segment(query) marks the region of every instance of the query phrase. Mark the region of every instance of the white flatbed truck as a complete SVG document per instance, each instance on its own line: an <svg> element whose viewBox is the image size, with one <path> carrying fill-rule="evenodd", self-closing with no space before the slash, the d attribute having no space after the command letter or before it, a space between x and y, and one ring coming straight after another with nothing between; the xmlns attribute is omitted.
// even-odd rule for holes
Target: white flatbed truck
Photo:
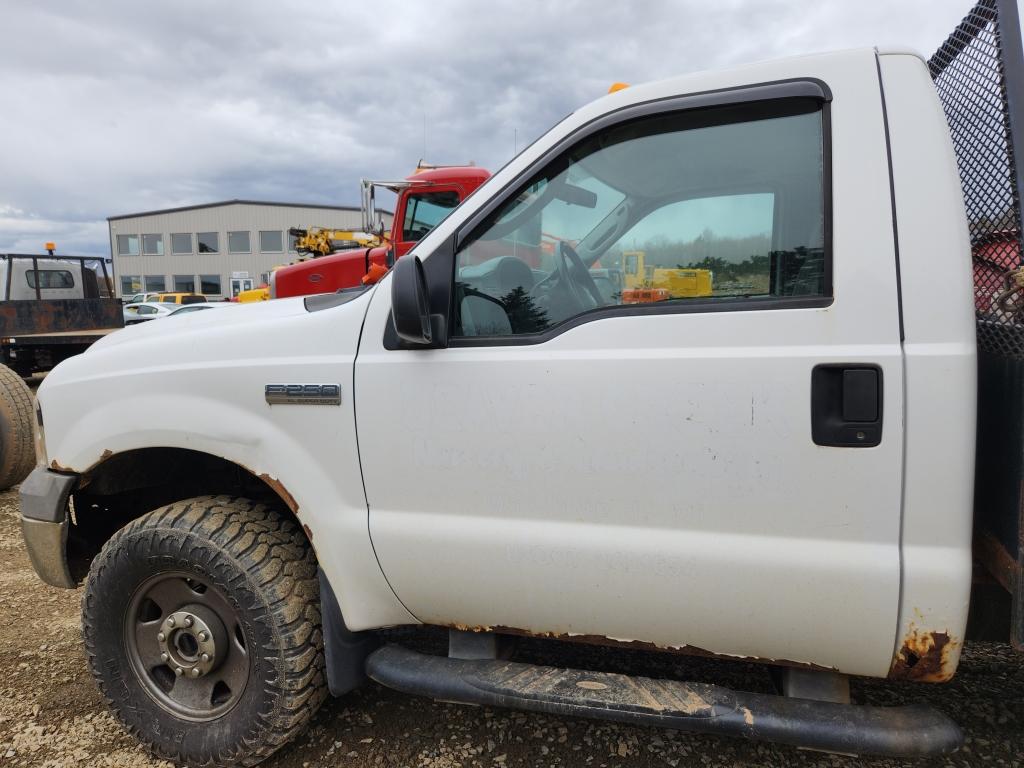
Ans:
<svg viewBox="0 0 1024 768"><path fill-rule="evenodd" d="M8 488L24 479L35 462L32 397L23 379L48 370L68 357L81 353L99 338L123 326L120 301L113 297L113 284L106 259L55 255L51 242L48 255L0 253L0 489Z"/></svg>
<svg viewBox="0 0 1024 768"><path fill-rule="evenodd" d="M1024 642L1020 495L1024 470L1024 328L1019 307L1021 157L1012 150L1024 124L1019 8L1010 0L982 0L929 64L911 52L859 49L701 73L620 90L572 113L481 186L371 289L241 306L228 317L190 317L170 329L156 323L110 336L53 369L38 391L41 463L20 490L26 544L39 575L50 584L73 588L88 571L82 626L90 668L119 720L158 754L181 762L250 765L266 758L302 728L328 692L341 696L365 679L432 698L728 734L847 753L922 756L954 751L962 739L957 725L932 706L880 707L849 702L850 675L939 683L953 677L968 630L975 562L1002 586L1005 627L1018 649ZM524 634L762 661L783 671L779 695L530 664L508 657L510 639ZM598 290L590 269L607 270L636 241L728 251L747 293L627 304ZM449 655L431 655L379 641L377 629L417 623L449 628ZM530 232L543 231L556 247L539 253Z"/></svg>

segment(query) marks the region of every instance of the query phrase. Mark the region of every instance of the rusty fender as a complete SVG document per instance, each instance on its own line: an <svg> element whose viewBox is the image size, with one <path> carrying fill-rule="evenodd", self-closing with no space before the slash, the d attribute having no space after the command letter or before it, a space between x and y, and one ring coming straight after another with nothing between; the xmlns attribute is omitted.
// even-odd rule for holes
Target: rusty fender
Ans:
<svg viewBox="0 0 1024 768"><path fill-rule="evenodd" d="M936 683L949 681L954 675L956 666L953 652L960 648L960 641L953 639L946 631L924 631L912 625L892 663L888 679Z"/></svg>

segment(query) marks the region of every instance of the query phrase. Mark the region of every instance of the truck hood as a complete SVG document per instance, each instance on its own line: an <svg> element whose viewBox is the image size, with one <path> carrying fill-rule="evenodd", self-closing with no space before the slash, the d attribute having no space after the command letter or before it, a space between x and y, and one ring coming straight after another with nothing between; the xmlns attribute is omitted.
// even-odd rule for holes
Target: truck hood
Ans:
<svg viewBox="0 0 1024 768"><path fill-rule="evenodd" d="M44 416L48 455L60 467L80 472L96 463L105 449L115 453L141 446L182 444L189 447L228 450L224 443L250 445L273 433L273 420L296 411L270 411L264 398L264 386L273 383L335 383L342 386L347 404L362 323L374 289L358 293L276 300L195 313L191 316L155 320L113 332L86 351L57 365L42 382L36 394Z"/></svg>
<svg viewBox="0 0 1024 768"><path fill-rule="evenodd" d="M166 317L129 326L108 335L90 347L89 353L123 344L148 345L161 344L164 339L185 336L193 337L204 334L214 328L227 329L254 323L271 322L275 319L305 313L305 308L301 300L281 300L230 305L213 310L201 311L178 317Z"/></svg>

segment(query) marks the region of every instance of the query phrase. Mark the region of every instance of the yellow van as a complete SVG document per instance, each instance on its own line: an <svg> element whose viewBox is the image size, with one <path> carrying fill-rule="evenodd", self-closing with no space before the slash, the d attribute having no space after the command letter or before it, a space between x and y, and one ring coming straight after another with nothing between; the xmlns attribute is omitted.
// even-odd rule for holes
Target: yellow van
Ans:
<svg viewBox="0 0 1024 768"><path fill-rule="evenodd" d="M157 294L156 301L163 303L171 303L183 305L207 302L207 296L198 294L179 292L162 292Z"/></svg>

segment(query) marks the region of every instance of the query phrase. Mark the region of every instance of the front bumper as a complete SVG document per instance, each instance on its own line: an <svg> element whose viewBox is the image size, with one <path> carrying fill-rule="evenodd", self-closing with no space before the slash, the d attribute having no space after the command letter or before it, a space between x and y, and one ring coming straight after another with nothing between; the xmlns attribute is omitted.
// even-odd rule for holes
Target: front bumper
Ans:
<svg viewBox="0 0 1024 768"><path fill-rule="evenodd" d="M65 588L74 588L76 583L71 574L67 558L68 516L68 499L78 480L78 476L58 473L43 467L38 467L21 483L19 496L23 536L31 563L38 576L49 585Z"/></svg>

